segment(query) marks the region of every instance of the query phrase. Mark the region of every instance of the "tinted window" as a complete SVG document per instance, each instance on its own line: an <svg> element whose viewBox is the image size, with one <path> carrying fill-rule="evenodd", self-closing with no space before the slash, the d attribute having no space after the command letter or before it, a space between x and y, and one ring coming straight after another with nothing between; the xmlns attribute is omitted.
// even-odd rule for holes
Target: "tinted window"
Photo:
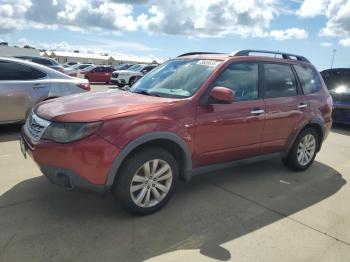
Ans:
<svg viewBox="0 0 350 262"><path fill-rule="evenodd" d="M328 89L331 90L331 91L343 86L349 88L350 88L350 70L348 69L334 69L332 70L327 70L322 72L322 76L326 84Z"/></svg>
<svg viewBox="0 0 350 262"><path fill-rule="evenodd" d="M276 64L264 64L265 89L265 98L284 97L293 96L297 94L297 87L295 78L292 69L290 65Z"/></svg>
<svg viewBox="0 0 350 262"><path fill-rule="evenodd" d="M46 74L31 67L16 63L4 61L0 61L0 80L33 80L42 78L46 76Z"/></svg>
<svg viewBox="0 0 350 262"><path fill-rule="evenodd" d="M258 63L234 63L229 66L216 80L214 83L214 86L220 86L229 88L233 90L235 95L235 101L240 101L253 100L258 98Z"/></svg>
<svg viewBox="0 0 350 262"><path fill-rule="evenodd" d="M39 64L47 66L50 66L54 64L52 63L51 60L39 58L33 58L32 61Z"/></svg>
<svg viewBox="0 0 350 262"><path fill-rule="evenodd" d="M302 66L298 65L294 65L295 69L299 77L304 93L304 94L308 94L316 92L320 90L321 88L321 83L319 78L318 75L315 70L309 67Z"/></svg>

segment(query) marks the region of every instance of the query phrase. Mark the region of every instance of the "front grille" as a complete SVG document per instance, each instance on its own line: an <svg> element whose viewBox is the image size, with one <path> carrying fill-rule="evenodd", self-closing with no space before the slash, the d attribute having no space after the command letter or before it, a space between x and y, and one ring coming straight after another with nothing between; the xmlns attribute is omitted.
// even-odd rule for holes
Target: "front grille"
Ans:
<svg viewBox="0 0 350 262"><path fill-rule="evenodd" d="M114 78L118 78L118 73L113 73L112 76Z"/></svg>
<svg viewBox="0 0 350 262"><path fill-rule="evenodd" d="M24 128L26 134L34 144L38 142L40 142L39 141L46 129L50 124L50 122L37 116L36 114L32 113L28 116Z"/></svg>

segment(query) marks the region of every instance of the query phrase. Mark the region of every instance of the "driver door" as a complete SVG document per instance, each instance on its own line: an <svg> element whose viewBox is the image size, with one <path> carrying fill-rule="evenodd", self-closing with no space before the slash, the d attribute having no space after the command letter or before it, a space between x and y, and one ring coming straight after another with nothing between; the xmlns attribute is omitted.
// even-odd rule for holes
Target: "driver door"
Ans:
<svg viewBox="0 0 350 262"><path fill-rule="evenodd" d="M200 166L227 162L252 157L259 155L260 150L265 119L264 111L265 107L263 99L261 99L259 91L259 64L255 62L236 62L228 66L210 87L221 86L226 87L231 89L235 92L233 104L220 104L213 101L203 105L198 105L197 112L195 136L195 141L197 153L194 161L196 166Z"/></svg>

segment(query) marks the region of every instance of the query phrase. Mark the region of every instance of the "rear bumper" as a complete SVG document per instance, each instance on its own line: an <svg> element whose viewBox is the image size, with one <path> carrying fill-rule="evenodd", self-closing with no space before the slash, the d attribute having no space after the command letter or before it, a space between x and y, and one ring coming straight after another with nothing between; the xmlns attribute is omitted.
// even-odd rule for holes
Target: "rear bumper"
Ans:
<svg viewBox="0 0 350 262"><path fill-rule="evenodd" d="M332 115L333 122L336 123L350 124L350 103L335 103Z"/></svg>

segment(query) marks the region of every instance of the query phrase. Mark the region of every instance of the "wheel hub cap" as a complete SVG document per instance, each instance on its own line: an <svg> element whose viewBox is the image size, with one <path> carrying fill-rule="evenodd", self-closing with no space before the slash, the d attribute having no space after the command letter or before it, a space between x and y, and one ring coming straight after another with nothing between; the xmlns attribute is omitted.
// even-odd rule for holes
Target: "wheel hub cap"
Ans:
<svg viewBox="0 0 350 262"><path fill-rule="evenodd" d="M143 164L135 173L131 182L130 191L131 197L133 201L137 206L144 207L151 207L156 205L162 201L168 193L172 184L173 175L172 170L170 166L166 161L159 159L154 159Z"/></svg>
<svg viewBox="0 0 350 262"><path fill-rule="evenodd" d="M305 166L310 163L314 156L316 149L316 142L315 138L312 134L308 134L302 138L298 146L297 154L297 158L300 165Z"/></svg>

